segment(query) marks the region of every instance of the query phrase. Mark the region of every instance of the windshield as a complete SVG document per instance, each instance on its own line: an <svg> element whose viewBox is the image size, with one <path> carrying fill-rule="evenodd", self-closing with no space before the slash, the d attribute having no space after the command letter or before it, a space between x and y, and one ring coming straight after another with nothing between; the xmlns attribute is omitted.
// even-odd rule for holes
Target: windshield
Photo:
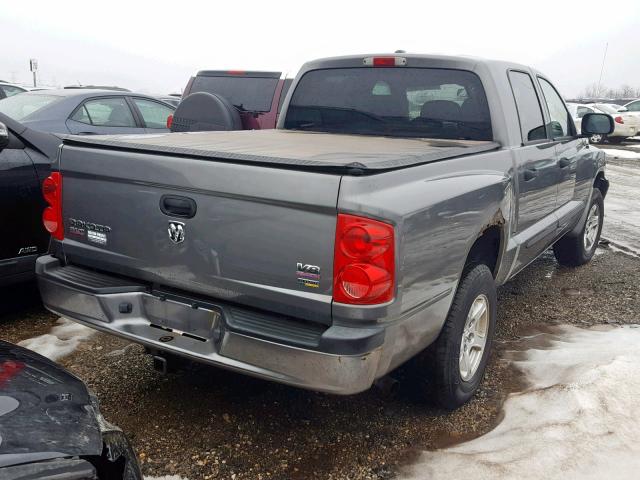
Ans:
<svg viewBox="0 0 640 480"><path fill-rule="evenodd" d="M31 115L41 109L61 99L63 97L52 95L47 95L23 93L22 94L13 96L0 100L0 113L5 114L15 120L20 121L24 120Z"/></svg>
<svg viewBox="0 0 640 480"><path fill-rule="evenodd" d="M213 93L224 97L240 110L256 112L265 112L270 111L273 98L278 82L278 78L258 78L252 77L230 76L217 77L211 76L197 76L194 80L190 93L201 92Z"/></svg>
<svg viewBox="0 0 640 480"><path fill-rule="evenodd" d="M469 71L445 69L396 67L398 68L353 68L318 70L307 72L299 82L292 97L285 121L286 129L355 134L453 139L492 140L491 123L485 93L479 78Z"/></svg>

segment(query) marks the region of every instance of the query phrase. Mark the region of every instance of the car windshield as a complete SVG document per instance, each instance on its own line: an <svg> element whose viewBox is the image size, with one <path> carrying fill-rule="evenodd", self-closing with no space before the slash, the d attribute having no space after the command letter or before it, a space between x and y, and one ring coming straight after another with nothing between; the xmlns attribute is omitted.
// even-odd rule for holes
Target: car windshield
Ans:
<svg viewBox="0 0 640 480"><path fill-rule="evenodd" d="M297 130L372 135L452 139L492 140L491 121L485 93L479 78L473 72L449 69L394 67L388 68L347 68L310 71L301 78L293 94L285 120L285 128Z"/></svg>
<svg viewBox="0 0 640 480"><path fill-rule="evenodd" d="M0 100L0 113L5 114L15 120L20 121L24 120L31 115L41 109L63 98L55 95L49 95L22 93L22 94L13 96Z"/></svg>
<svg viewBox="0 0 640 480"><path fill-rule="evenodd" d="M279 79L273 78L230 76L197 76L194 80L190 93L201 92L211 93L219 95L225 98L240 110L255 112L266 112L270 110L273 98Z"/></svg>

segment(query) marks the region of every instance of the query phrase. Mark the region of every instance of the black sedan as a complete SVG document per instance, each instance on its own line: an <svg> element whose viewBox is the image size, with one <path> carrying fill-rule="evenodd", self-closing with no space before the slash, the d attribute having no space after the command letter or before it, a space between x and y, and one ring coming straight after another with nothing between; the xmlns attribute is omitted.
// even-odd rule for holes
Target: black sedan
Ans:
<svg viewBox="0 0 640 480"><path fill-rule="evenodd" d="M27 92L0 99L0 112L34 130L60 134L140 134L167 131L167 118L175 111L173 106L150 96L122 91L83 89L58 89Z"/></svg>
<svg viewBox="0 0 640 480"><path fill-rule="evenodd" d="M141 480L142 478L135 454L126 436L117 428L105 421L100 412L97 400L79 379L53 362L31 351L0 340L0 479L127 480Z"/></svg>

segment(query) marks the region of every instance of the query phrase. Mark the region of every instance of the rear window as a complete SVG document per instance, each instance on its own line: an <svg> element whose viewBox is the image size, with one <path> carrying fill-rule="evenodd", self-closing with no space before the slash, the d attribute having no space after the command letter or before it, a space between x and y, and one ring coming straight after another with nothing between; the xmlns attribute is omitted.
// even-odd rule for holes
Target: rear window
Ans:
<svg viewBox="0 0 640 480"><path fill-rule="evenodd" d="M492 140L490 116L485 93L479 78L470 71L446 69L400 67L396 68L353 68L318 70L307 72L299 82L290 102L285 121L285 128L312 131L356 134L455 139Z"/></svg>
<svg viewBox="0 0 640 480"><path fill-rule="evenodd" d="M618 111L620 107L617 108L612 105L608 104L596 104L596 108L605 113L613 114L618 113Z"/></svg>
<svg viewBox="0 0 640 480"><path fill-rule="evenodd" d="M58 101L63 97L52 95L48 95L23 93L9 97L0 100L0 112L17 121L22 121L39 110Z"/></svg>
<svg viewBox="0 0 640 480"><path fill-rule="evenodd" d="M222 77L208 76L197 76L194 80L190 93L201 92L213 93L224 97L229 101L237 108L241 110L256 112L265 112L270 111L273 98L279 78L260 78L237 76L226 76Z"/></svg>

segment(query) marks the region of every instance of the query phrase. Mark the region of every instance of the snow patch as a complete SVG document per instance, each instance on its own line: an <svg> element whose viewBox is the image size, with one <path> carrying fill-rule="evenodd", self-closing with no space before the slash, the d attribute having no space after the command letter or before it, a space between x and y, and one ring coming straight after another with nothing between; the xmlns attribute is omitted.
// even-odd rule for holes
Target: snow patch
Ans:
<svg viewBox="0 0 640 480"><path fill-rule="evenodd" d="M49 333L19 342L18 345L24 347L55 361L73 352L81 342L85 341L96 332L89 328L61 317Z"/></svg>
<svg viewBox="0 0 640 480"><path fill-rule="evenodd" d="M417 463L404 472L404 478L432 480L457 478L533 480L561 478L565 480L628 479L637 479L640 468L640 415L636 414L640 393L640 375L637 370L640 359L640 328L627 326L605 330L564 327L559 334L542 334L526 341L549 346L542 349L536 348L514 354L515 362L533 385L528 390L510 396L504 406L505 418L494 430L479 438L447 449L423 453Z"/></svg>
<svg viewBox="0 0 640 480"><path fill-rule="evenodd" d="M606 152L606 155L613 158L628 159L640 159L640 152L618 149L614 149L606 148L608 149L601 149Z"/></svg>

